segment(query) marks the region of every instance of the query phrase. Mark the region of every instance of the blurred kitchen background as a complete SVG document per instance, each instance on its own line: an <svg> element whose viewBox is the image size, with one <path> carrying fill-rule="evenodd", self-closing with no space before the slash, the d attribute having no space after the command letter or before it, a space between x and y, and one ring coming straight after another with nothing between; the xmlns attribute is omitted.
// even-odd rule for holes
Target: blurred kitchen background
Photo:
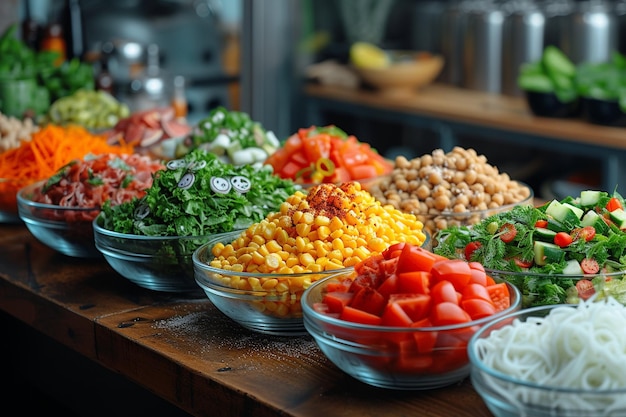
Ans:
<svg viewBox="0 0 626 417"><path fill-rule="evenodd" d="M114 95L136 108L183 94L188 102L188 118L193 124L218 105L245 112L283 139L300 127L308 126L306 103L301 87L311 64L330 59L346 64L349 46L360 39L388 48L421 50L444 54L446 65L438 81L460 87L514 96L522 94L515 84L520 63L538 59L547 44L557 45L575 62L608 60L612 51L626 52L626 0L450 0L446 1L400 0L2 0L0 6L0 31L16 20L22 22L23 36L38 42L60 25L66 37L68 51L94 63L95 70L111 77ZM430 152L436 141L432 133L399 124L377 123L368 119L328 113L325 119L349 132L359 132L359 139L371 143L383 153L393 155L401 152L410 156ZM570 172L549 172L567 166L590 166L599 163L562 154L560 168L549 162L555 155L544 155L545 160L538 160L537 152L527 147L494 147L476 134L463 139L467 145L486 155L493 163L530 182L527 176L552 177ZM595 173L583 174L592 180Z"/></svg>

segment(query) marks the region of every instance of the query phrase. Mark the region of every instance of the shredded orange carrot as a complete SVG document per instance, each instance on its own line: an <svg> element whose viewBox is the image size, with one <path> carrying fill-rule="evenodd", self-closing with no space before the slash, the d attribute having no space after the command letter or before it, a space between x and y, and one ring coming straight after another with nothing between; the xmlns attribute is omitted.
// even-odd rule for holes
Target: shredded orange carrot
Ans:
<svg viewBox="0 0 626 417"><path fill-rule="evenodd" d="M105 153L124 154L131 154L134 150L133 146L122 142L115 145L108 144L105 136L93 134L84 128L76 125L68 126L48 125L33 133L30 141L22 141L19 147L8 150L0 154L0 208L4 210L9 209L16 211L16 200L15 195L21 187L33 182L51 177L62 167L73 160L84 158L88 154L100 155Z"/></svg>

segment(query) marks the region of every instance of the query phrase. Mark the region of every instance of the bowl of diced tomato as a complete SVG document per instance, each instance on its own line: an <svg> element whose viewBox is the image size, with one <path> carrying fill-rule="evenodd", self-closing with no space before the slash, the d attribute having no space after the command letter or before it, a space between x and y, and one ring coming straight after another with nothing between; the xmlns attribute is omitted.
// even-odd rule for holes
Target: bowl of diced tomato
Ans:
<svg viewBox="0 0 626 417"><path fill-rule="evenodd" d="M464 379L469 375L470 367L467 351L468 341L479 328L492 320L521 308L521 293L511 284L495 280L487 275L481 264L443 258L421 247L399 243L357 265L353 272L319 281L310 286L302 297L304 325L325 355L340 369L357 380L376 387L401 390L425 390L448 386Z"/></svg>
<svg viewBox="0 0 626 417"><path fill-rule="evenodd" d="M299 184L308 185L313 185L321 183L341 183L351 181L370 181L390 173L394 167L393 162L385 158L367 143L359 141L354 135L350 135L334 125L320 127L316 126L300 129L285 140L281 147L266 159L265 164L272 166L275 174L282 178L290 179Z"/></svg>

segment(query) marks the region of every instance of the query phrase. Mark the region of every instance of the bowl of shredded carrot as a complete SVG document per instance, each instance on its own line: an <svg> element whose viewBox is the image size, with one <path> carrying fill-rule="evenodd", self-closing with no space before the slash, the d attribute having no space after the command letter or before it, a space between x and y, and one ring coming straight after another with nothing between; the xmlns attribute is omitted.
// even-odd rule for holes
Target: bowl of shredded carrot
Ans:
<svg viewBox="0 0 626 417"><path fill-rule="evenodd" d="M28 140L22 140L19 145L0 153L0 223L15 222L19 220L17 205L17 194L20 189L36 182L50 178L61 168L73 160L82 158L89 154L95 155L104 153L129 154L134 152L134 147L123 143L114 145L108 144L105 136L94 134L79 126L59 126L50 124L33 133Z"/></svg>

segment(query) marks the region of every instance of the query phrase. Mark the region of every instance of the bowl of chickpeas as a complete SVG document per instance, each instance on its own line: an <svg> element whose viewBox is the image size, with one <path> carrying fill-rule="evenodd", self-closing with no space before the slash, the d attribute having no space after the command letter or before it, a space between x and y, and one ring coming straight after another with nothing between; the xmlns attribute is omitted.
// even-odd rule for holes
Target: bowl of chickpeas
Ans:
<svg viewBox="0 0 626 417"><path fill-rule="evenodd" d="M403 156L398 156L395 160L395 166L390 174L366 186L367 190L383 204L389 204L401 211L413 214L424 224L424 228L434 237L438 231L453 226L471 226L492 215L509 210L518 205L534 205L534 193L532 188L523 182L514 180L506 173L501 173L496 166L490 165L484 155L480 155L473 149L455 147L448 153L436 148L431 154L426 154L410 160Z"/></svg>
<svg viewBox="0 0 626 417"><path fill-rule="evenodd" d="M415 216L380 204L355 181L339 185L328 183L297 191L282 204L280 210L270 214L264 219L237 233L211 239L193 253L193 262L196 282L220 311L244 327L261 333L281 335L306 335L300 301L303 293L311 284L321 279L351 271L357 264L399 242L407 242L417 245L428 245L429 237Z"/></svg>

